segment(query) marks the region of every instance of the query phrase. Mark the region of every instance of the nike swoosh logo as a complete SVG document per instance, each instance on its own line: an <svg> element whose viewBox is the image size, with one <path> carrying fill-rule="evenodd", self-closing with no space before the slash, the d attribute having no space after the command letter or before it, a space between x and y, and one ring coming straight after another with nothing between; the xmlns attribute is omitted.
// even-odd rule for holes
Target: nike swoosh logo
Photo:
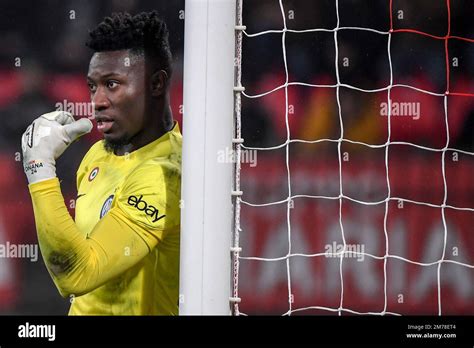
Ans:
<svg viewBox="0 0 474 348"><path fill-rule="evenodd" d="M87 195L85 194L79 194L78 196L77 194L76 200L83 196Z"/></svg>

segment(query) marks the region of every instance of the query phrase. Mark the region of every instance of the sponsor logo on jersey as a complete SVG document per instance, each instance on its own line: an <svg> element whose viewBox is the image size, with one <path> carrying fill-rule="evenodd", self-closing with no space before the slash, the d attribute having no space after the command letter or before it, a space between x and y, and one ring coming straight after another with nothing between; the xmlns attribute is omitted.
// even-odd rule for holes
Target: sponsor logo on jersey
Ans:
<svg viewBox="0 0 474 348"><path fill-rule="evenodd" d="M103 205L101 209L100 215L100 219L107 214L108 211L110 210L114 196L115 195L110 195L106 200Z"/></svg>
<svg viewBox="0 0 474 348"><path fill-rule="evenodd" d="M99 171L99 169L100 168L96 167L90 172L88 179L90 181L94 180L97 176Z"/></svg>
<svg viewBox="0 0 474 348"><path fill-rule="evenodd" d="M153 205L149 205L146 201L142 200L143 195L138 196L140 197L134 196L129 196L128 199L128 204L134 207L140 211L144 211L146 215L147 215L153 218L153 222L156 222L161 219L165 217L165 215L163 215L159 216L159 210L155 207Z"/></svg>

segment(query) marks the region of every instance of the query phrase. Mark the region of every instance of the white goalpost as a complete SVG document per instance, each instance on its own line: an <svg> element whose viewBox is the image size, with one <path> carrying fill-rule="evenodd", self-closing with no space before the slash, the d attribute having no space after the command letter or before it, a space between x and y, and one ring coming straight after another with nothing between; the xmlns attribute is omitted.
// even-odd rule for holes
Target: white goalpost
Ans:
<svg viewBox="0 0 474 348"><path fill-rule="evenodd" d="M235 42L234 26L236 6L234 0L186 0L185 7L184 101L183 134L183 151L181 221L180 305L180 315L210 314L225 315L230 314L229 300L230 294L230 258L232 211L231 197L232 185L232 161L218 161L218 154L232 148L233 128L233 97L234 73L232 68L234 60Z"/></svg>

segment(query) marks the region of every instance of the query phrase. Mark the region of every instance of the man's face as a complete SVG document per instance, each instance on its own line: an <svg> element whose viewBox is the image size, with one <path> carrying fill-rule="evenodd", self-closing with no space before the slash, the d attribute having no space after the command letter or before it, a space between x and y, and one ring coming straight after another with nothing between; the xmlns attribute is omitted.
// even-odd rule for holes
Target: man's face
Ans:
<svg viewBox="0 0 474 348"><path fill-rule="evenodd" d="M106 148L113 150L129 143L132 137L144 129L146 113L146 86L144 57L132 54L127 50L96 52L91 59L87 79L91 94L91 100L94 104L97 129L104 134Z"/></svg>

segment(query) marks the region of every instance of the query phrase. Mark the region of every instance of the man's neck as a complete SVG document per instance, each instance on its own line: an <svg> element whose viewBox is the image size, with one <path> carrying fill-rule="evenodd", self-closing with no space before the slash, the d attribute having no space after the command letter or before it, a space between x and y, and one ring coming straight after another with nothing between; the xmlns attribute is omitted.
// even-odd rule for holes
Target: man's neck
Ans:
<svg viewBox="0 0 474 348"><path fill-rule="evenodd" d="M174 120L172 116L171 109L170 107L166 108L162 117L162 122L158 126L156 131L149 133L140 133L133 137L130 143L122 146L114 151L114 154L118 156L122 156L130 153L154 141L173 129L174 125ZM144 131L149 131L149 127L148 129L144 129Z"/></svg>

